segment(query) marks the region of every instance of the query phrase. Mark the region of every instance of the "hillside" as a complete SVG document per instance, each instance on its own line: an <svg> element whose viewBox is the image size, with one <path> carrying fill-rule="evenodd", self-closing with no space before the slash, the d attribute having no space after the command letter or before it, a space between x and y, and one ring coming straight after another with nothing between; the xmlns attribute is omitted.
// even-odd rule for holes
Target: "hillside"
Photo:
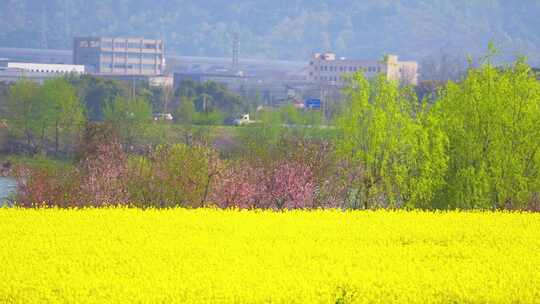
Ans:
<svg viewBox="0 0 540 304"><path fill-rule="evenodd" d="M332 50L349 57L378 57L383 53L397 53L407 58L420 60L427 56L443 52L479 54L484 51L489 40L493 40L507 59L519 54L528 55L530 61L536 64L540 62L540 2L535 0L506 1L502 0L435 0L431 1L413 0L386 1L376 0L353 1L349 0L286 0L265 1L243 0L211 0L205 1L183 0L51 0L44 1L30 0L2 0L0 4L0 46L62 48L70 48L72 35L131 35L166 38L169 52L185 55L226 56L231 52L231 33L240 33L242 56L303 60L313 51Z"/></svg>

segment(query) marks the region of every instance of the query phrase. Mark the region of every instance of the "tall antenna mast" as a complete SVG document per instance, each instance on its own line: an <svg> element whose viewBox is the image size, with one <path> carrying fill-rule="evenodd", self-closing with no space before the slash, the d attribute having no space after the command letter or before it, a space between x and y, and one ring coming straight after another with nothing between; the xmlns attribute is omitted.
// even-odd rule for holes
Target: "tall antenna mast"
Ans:
<svg viewBox="0 0 540 304"><path fill-rule="evenodd" d="M71 13L69 0L64 0L63 5L64 3L64 29L65 35L71 39L71 25L70 23Z"/></svg>
<svg viewBox="0 0 540 304"><path fill-rule="evenodd" d="M238 33L234 33L233 36L233 43L232 66L233 70L237 71L239 66L239 56L240 40L239 35Z"/></svg>
<svg viewBox="0 0 540 304"><path fill-rule="evenodd" d="M48 48L47 35L47 28L48 28L47 24L47 20L46 11L45 10L46 6L43 1L41 7L41 12L40 16L41 20L40 33L40 46L45 49Z"/></svg>

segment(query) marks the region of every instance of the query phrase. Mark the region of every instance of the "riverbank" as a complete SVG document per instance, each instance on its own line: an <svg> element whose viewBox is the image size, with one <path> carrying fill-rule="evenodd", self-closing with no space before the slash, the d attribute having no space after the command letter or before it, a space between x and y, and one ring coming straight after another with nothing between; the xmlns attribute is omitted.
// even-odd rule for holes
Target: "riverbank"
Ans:
<svg viewBox="0 0 540 304"><path fill-rule="evenodd" d="M3 206L5 202L10 202L13 198L13 197L16 193L16 180L12 178L6 177L0 177L0 207L2 207Z"/></svg>
<svg viewBox="0 0 540 304"><path fill-rule="evenodd" d="M48 165L66 165L71 163L69 159L62 160L44 156L29 156L13 154L0 154L0 177L14 177L16 168L23 166L24 167L28 167Z"/></svg>
<svg viewBox="0 0 540 304"><path fill-rule="evenodd" d="M13 176L13 166L11 162L10 161L6 161L4 162L0 162L0 177L8 177Z"/></svg>

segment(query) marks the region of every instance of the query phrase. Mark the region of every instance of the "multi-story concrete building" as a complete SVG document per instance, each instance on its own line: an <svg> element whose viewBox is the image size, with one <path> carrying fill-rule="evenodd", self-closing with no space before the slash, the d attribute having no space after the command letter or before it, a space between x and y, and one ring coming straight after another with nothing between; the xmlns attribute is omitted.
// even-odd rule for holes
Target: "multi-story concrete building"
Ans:
<svg viewBox="0 0 540 304"><path fill-rule="evenodd" d="M16 82L22 79L25 79L38 82L40 83L50 78L60 77L68 74L81 75L85 73L85 67L81 65L53 64L29 63L13 62L0 60L0 81L7 82Z"/></svg>
<svg viewBox="0 0 540 304"><path fill-rule="evenodd" d="M76 64L84 65L90 74L115 76L148 76L163 75L165 68L164 45L162 40L155 40L140 38L115 38L93 37L78 37L74 39L73 58L73 62Z"/></svg>
<svg viewBox="0 0 540 304"><path fill-rule="evenodd" d="M366 78L371 78L383 73L390 80L395 80L403 83L416 85L418 81L418 66L417 62L411 61L399 61L396 55L387 55L384 60L352 60L344 58L336 58L335 53L315 53L310 63L308 74L308 80L315 83L342 86L346 84L347 75L360 71L363 71Z"/></svg>

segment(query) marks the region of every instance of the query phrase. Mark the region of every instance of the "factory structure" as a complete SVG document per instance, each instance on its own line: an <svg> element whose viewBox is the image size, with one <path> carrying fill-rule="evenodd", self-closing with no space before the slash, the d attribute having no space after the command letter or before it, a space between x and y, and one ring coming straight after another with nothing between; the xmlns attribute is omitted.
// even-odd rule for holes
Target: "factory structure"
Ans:
<svg viewBox="0 0 540 304"><path fill-rule="evenodd" d="M138 38L75 37L72 51L4 48L0 48L0 58L0 82L15 82L23 79L40 82L50 78L63 76L69 74L80 75L87 74L107 78L130 81L146 81L152 86L173 86L173 77L165 75L165 59L164 44L162 40Z"/></svg>
<svg viewBox="0 0 540 304"><path fill-rule="evenodd" d="M0 59L0 82L16 82L22 79L25 79L41 83L48 79L68 75L81 75L85 74L85 67L81 65L61 64L33 63L19 62L15 62L5 59Z"/></svg>
<svg viewBox="0 0 540 304"><path fill-rule="evenodd" d="M347 84L347 75L358 72L363 72L367 78L372 78L381 74L385 75L387 79L397 81L403 84L412 85L417 85L418 81L418 63L414 61L399 61L397 55L387 55L380 60L362 60L342 58L337 58L335 53L317 53L313 55L309 65L309 81L324 85L334 85L341 87Z"/></svg>
<svg viewBox="0 0 540 304"><path fill-rule="evenodd" d="M74 39L73 56L73 63L77 65L84 65L88 73L97 75L128 76L134 75L153 76L163 75L165 70L165 58L164 45L162 40L156 40L140 38L115 38L93 37L78 37Z"/></svg>
<svg viewBox="0 0 540 304"><path fill-rule="evenodd" d="M46 79L70 74L79 75L87 74L106 78L132 82L145 80L150 86L167 87L179 87L183 81L206 82L216 82L239 94L250 92L262 97L264 104L276 105L310 99L331 99L327 96L338 96L351 74L362 71L368 79L383 74L387 79L397 81L405 85L416 85L418 81L418 63L413 61L400 61L397 55L388 55L378 60L366 60L342 58L333 53L314 53L308 61L300 62L241 59L239 55L239 38L235 34L232 46L232 58L189 57L166 54L164 40L130 37L74 37L72 50L48 50L0 48L0 65L0 82L12 82L24 79L42 82Z"/></svg>

